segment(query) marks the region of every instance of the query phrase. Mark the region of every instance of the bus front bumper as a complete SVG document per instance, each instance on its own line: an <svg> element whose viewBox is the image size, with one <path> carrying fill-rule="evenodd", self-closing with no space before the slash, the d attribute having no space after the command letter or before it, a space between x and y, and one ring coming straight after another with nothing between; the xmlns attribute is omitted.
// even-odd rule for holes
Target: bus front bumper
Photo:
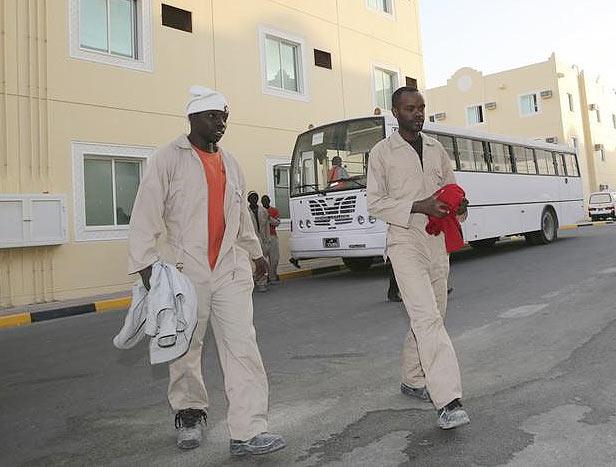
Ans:
<svg viewBox="0 0 616 467"><path fill-rule="evenodd" d="M364 231L356 232L341 232L331 231L318 234L308 235L291 235L289 242L291 256L296 259L326 257L360 257L383 256L385 248L385 242L386 236L385 232L368 233Z"/></svg>

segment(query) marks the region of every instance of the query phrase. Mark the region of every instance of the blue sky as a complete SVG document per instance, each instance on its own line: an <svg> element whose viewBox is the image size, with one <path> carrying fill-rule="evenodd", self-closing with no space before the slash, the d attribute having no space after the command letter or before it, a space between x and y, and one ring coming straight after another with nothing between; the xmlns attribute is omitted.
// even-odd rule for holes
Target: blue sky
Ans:
<svg viewBox="0 0 616 467"><path fill-rule="evenodd" d="M421 23L426 84L428 88L445 84L447 79L460 67L469 66L487 74L546 60L553 51L563 59L584 69L592 76L600 75L604 81L616 87L616 0L420 0Z"/></svg>

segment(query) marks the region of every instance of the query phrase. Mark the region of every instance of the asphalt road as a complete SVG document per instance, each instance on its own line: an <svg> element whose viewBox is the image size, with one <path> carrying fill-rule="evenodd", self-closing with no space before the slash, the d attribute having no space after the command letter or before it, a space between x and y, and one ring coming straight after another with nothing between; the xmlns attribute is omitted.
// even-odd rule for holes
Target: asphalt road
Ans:
<svg viewBox="0 0 616 467"><path fill-rule="evenodd" d="M459 356L465 393L464 400L472 425L445 433L436 427L436 413L430 405L410 400L399 393L399 349L408 324L402 305L385 302L386 276L383 268L375 267L365 274L339 273L287 281L267 294L255 295L255 322L271 385L271 429L287 436L288 449L267 457L247 460L229 460L224 396L214 343L208 342L205 367L211 399L206 440L201 449L180 453L175 447L173 416L166 402L167 368L149 366L145 344L131 351L118 351L110 343L125 313L115 312L62 319L0 331L0 464L4 466L31 465L232 465L467 466L475 465L548 466L616 466L616 227L606 226L563 232L556 244L529 248L520 240L498 244L491 253L461 252L452 259L455 287L446 321Z"/></svg>

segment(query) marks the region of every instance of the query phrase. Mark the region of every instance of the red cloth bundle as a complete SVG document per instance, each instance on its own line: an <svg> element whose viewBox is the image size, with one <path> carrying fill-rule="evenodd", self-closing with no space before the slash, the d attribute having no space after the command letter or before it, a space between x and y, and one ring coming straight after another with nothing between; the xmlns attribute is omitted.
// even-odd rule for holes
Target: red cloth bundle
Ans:
<svg viewBox="0 0 616 467"><path fill-rule="evenodd" d="M446 249L448 253L456 251L464 246L464 241L462 236L460 224L456 216L456 212L465 197L465 192L458 184L448 184L440 189L435 193L437 199L445 203L449 209L449 214L442 218L438 218L430 216L426 228L426 232L436 236L443 232L445 236Z"/></svg>

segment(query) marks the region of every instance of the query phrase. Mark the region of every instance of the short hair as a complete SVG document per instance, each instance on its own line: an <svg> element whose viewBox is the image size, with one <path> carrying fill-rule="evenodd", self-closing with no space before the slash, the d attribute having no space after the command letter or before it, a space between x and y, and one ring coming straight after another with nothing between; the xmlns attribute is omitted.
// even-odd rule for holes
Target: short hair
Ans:
<svg viewBox="0 0 616 467"><path fill-rule="evenodd" d="M399 101L401 97L404 93L419 93L419 90L417 88L410 86L405 86L398 88L392 95L392 108L398 106Z"/></svg>

